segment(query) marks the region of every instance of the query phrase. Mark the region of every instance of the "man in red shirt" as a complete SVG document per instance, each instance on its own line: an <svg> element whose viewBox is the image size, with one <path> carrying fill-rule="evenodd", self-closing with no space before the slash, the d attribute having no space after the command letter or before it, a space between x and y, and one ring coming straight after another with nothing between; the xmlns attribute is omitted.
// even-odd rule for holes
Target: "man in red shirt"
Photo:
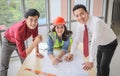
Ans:
<svg viewBox="0 0 120 76"><path fill-rule="evenodd" d="M16 50L20 58L21 62L22 64L23 62L26 57L27 56L31 53L34 48L36 48L36 56L42 58L43 58L43 55L39 53L38 45L42 40L42 39L41 35L38 35L38 24L39 12L35 9L30 9L26 12L25 17L25 19L13 25L7 30L6 29L5 35L3 41L2 48L1 57L0 72L0 76L7 76L7 72L9 65L10 57L13 51ZM31 45L27 48L25 48L25 46L24 41L30 37L31 36L33 37L33 41Z"/></svg>

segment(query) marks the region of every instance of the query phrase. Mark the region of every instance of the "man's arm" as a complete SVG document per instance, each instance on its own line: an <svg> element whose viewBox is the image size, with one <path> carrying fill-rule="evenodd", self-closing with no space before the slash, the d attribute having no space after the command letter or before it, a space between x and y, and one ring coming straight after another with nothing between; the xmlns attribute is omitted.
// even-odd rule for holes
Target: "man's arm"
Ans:
<svg viewBox="0 0 120 76"><path fill-rule="evenodd" d="M38 44L35 49L37 51L35 52L37 57L41 58L45 57L40 53L39 52L39 44Z"/></svg>
<svg viewBox="0 0 120 76"><path fill-rule="evenodd" d="M82 41L82 31L80 30L82 30L79 26L81 25L78 25L75 36L73 39L73 42L71 46L70 54L67 56L65 58L66 61L72 61L73 60L73 56L75 52L77 49L79 42Z"/></svg>
<svg viewBox="0 0 120 76"><path fill-rule="evenodd" d="M36 37L35 37L34 41L32 43L26 50L26 55L29 55L36 46L38 50L38 44L42 41L42 37L39 35Z"/></svg>

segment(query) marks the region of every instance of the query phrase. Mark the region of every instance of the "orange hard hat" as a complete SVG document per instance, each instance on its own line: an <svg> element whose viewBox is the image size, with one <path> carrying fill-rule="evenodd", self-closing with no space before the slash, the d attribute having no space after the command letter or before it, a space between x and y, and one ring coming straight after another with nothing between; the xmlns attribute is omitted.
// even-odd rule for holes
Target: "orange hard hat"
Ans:
<svg viewBox="0 0 120 76"><path fill-rule="evenodd" d="M64 24L66 23L64 19L65 18L58 16L60 17L55 18L54 22L53 20L53 25L56 25L54 26Z"/></svg>

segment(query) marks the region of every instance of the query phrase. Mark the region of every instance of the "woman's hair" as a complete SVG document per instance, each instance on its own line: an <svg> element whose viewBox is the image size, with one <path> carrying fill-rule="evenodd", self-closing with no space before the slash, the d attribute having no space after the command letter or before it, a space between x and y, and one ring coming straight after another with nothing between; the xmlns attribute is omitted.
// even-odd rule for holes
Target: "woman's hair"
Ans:
<svg viewBox="0 0 120 76"><path fill-rule="evenodd" d="M71 37L72 31L67 30L67 27L64 25L65 30L62 36L62 40L66 41L67 40L70 35ZM56 26L54 26L54 29L53 27L52 32L57 32L55 30Z"/></svg>
<svg viewBox="0 0 120 76"><path fill-rule="evenodd" d="M32 9L28 9L28 10L25 14L25 18L28 18L28 16L38 16L39 19L40 14L36 9L30 8Z"/></svg>

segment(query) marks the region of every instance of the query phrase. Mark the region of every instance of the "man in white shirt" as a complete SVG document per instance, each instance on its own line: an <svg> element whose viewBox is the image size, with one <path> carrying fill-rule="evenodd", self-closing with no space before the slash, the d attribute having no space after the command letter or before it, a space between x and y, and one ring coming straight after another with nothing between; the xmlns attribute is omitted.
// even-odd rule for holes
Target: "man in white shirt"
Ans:
<svg viewBox="0 0 120 76"><path fill-rule="evenodd" d="M83 33L85 28L84 25L86 25L88 30L89 42L90 46L89 44L89 61L84 63L84 65L83 69L86 70L90 70L93 66L94 60L95 62L95 57L97 57L97 76L109 76L109 70L110 70L109 68L111 60L117 45L118 45L117 39L116 36L113 31L105 22L98 18L94 16L90 16L87 11L85 6L83 5L78 4L74 6L73 11L73 15L74 15L76 20L77 20L79 24L77 28L75 38L74 36L73 45L72 43L70 54L66 57L66 61L71 61L73 59L74 55L74 53L77 49L77 47L80 41L83 42Z"/></svg>

